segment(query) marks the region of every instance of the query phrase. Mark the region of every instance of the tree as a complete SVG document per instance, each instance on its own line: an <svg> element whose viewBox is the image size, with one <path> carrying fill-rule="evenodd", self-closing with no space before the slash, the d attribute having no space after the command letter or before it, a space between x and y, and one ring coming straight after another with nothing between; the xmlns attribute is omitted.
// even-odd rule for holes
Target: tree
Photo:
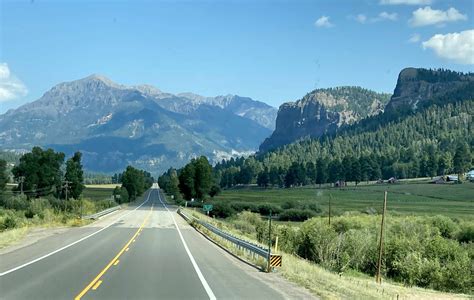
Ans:
<svg viewBox="0 0 474 300"><path fill-rule="evenodd" d="M62 174L61 167L64 161L65 156L64 153L59 152L55 152L51 149L45 150L39 147L34 147L30 153L26 153L20 158L20 162L11 170L17 183L21 177L23 184L23 189L28 197L38 197L44 195L50 194L55 192L59 194L61 187L61 180Z"/></svg>
<svg viewBox="0 0 474 300"><path fill-rule="evenodd" d="M65 180L68 181L68 189L69 187L68 193L70 193L70 197L75 199L79 199L80 195L81 195L84 188L84 182L82 166L81 161L82 154L80 152L76 152L72 158L68 159L66 163L66 167Z"/></svg>
<svg viewBox="0 0 474 300"><path fill-rule="evenodd" d="M318 158L316 166L317 166L317 173L316 182L321 188L321 184L326 183L328 179L328 167L327 160L320 158Z"/></svg>
<svg viewBox="0 0 474 300"><path fill-rule="evenodd" d="M306 178L308 182L309 183L314 184L316 183L317 175L317 171L316 164L310 161L306 165ZM307 183L306 181L305 184Z"/></svg>
<svg viewBox="0 0 474 300"><path fill-rule="evenodd" d="M179 189L179 181L177 173L175 169L171 169L170 171L169 180L169 185L166 192L174 197L175 200L179 200L181 197L181 195Z"/></svg>
<svg viewBox="0 0 474 300"><path fill-rule="evenodd" d="M142 195L145 190L146 190L147 184L145 180L145 176L144 172L135 168L131 166L128 166L125 171L122 175L122 186L127 190L129 197L131 201L135 200L138 196Z"/></svg>
<svg viewBox="0 0 474 300"><path fill-rule="evenodd" d="M115 201L120 204L129 202L129 197L127 189L124 187L120 187L116 186L113 193Z"/></svg>
<svg viewBox="0 0 474 300"><path fill-rule="evenodd" d="M217 195L220 194L221 190L219 185L213 185L210 190L209 193L209 194L211 197L212 198Z"/></svg>
<svg viewBox="0 0 474 300"><path fill-rule="evenodd" d="M193 163L188 163L181 171L178 177L179 177L179 188L185 199L189 200L194 197L196 196L194 181L195 172L195 168Z"/></svg>
<svg viewBox="0 0 474 300"><path fill-rule="evenodd" d="M6 189L6 185L8 181L8 179L6 167L7 165L5 160L0 159L0 198L1 198L3 191L4 193Z"/></svg>
<svg viewBox="0 0 474 300"><path fill-rule="evenodd" d="M459 143L456 149L456 151L453 160L453 165L454 171L458 174L459 178L460 181L463 173L464 174L470 168L471 160L471 156L470 151L468 146L465 142L463 143Z"/></svg>
<svg viewBox="0 0 474 300"><path fill-rule="evenodd" d="M257 179L257 184L258 186L266 188L269 184L270 182L270 178L269 173L267 168L264 169L266 170L264 170L258 174Z"/></svg>
<svg viewBox="0 0 474 300"><path fill-rule="evenodd" d="M361 167L360 163L358 159L354 159L351 165L351 170L352 168L351 175L351 180L355 181L356 185L362 180L362 176Z"/></svg>
<svg viewBox="0 0 474 300"><path fill-rule="evenodd" d="M207 194L208 195L212 185L213 185L212 168L205 156L202 156L194 161L195 168L194 181L194 186L197 198L203 200Z"/></svg>

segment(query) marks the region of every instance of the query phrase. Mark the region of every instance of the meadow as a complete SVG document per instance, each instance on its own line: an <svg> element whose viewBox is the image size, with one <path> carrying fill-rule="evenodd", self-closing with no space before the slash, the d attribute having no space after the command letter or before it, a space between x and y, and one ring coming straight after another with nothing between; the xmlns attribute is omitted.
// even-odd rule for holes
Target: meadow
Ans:
<svg viewBox="0 0 474 300"><path fill-rule="evenodd" d="M443 215L462 219L473 218L474 212L474 183L452 184L431 184L423 182L419 183L377 184L368 185L350 186L341 188L317 187L306 187L286 189L282 188L272 188L266 189L255 187L240 187L224 190L212 202L244 203L276 205L281 207L292 203L296 206L302 206L316 203L322 210L322 214L327 213L330 199L331 199L331 211L334 216L348 212L380 213L383 205L384 191L388 191L387 202L387 210L391 213L405 215Z"/></svg>

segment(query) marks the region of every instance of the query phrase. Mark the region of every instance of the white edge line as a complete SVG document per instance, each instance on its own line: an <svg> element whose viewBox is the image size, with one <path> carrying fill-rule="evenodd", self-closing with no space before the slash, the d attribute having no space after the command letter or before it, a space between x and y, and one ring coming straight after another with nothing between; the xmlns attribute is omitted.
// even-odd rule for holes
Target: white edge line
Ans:
<svg viewBox="0 0 474 300"><path fill-rule="evenodd" d="M69 244L51 252L35 259L33 260L1 273L0 272L0 277L1 277L8 274L23 268L39 261L55 254L72 246L93 236L108 228L116 223L122 218L128 215L142 206L149 201L150 193L151 195L151 189L146 200L134 209L123 215L119 217L109 224L95 232Z"/></svg>
<svg viewBox="0 0 474 300"><path fill-rule="evenodd" d="M170 214L173 220L175 226L189 258L202 284L208 295L210 300L214 300L217 298L216 297L213 292L202 273L200 269L190 251L188 247L180 230L172 212L171 212L163 201L162 201L159 190L158 191L158 197L160 201L165 208Z"/></svg>

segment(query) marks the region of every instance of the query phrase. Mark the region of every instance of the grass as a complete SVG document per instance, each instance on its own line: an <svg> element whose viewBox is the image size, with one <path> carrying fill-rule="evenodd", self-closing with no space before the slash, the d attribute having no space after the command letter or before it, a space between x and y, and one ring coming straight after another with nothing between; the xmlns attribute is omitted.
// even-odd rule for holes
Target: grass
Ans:
<svg viewBox="0 0 474 300"><path fill-rule="evenodd" d="M116 187L121 187L121 184L85 184L86 188L103 189L112 189L112 190Z"/></svg>
<svg viewBox="0 0 474 300"><path fill-rule="evenodd" d="M107 199L111 199L112 195L113 195L113 191L116 185L105 185L101 186L95 185L87 185L85 189L83 190L82 197L85 199L89 199L95 201Z"/></svg>
<svg viewBox="0 0 474 300"><path fill-rule="evenodd" d="M15 243L20 240L24 238L28 232L29 228L27 227L22 227L20 228L16 228L2 232L0 234L0 249Z"/></svg>
<svg viewBox="0 0 474 300"><path fill-rule="evenodd" d="M282 267L279 271L282 276L295 283L308 289L313 293L324 299L470 299L468 295L446 293L414 287L405 287L401 285L390 282L384 282L380 285L376 283L374 279L368 276L361 274L337 274L324 269L315 264L288 254L283 254L283 262Z"/></svg>
<svg viewBox="0 0 474 300"><path fill-rule="evenodd" d="M332 199L331 204L333 214L340 214L350 211L381 211L385 189L388 193L387 209L393 213L409 215L435 215L439 214L459 218L472 218L474 201L474 183L452 184L439 185L424 183L402 183L398 184L392 184L353 186L342 188L321 188L309 187L285 189L281 188L265 189L254 187L236 188L223 191L216 199L231 202L246 202L275 204L280 205L287 201L294 201L302 203L317 203L325 210L327 210L330 195Z"/></svg>

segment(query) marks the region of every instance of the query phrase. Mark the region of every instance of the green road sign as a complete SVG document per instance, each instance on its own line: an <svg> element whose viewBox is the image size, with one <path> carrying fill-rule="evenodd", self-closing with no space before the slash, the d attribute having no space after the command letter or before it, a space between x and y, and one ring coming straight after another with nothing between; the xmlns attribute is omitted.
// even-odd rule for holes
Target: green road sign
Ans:
<svg viewBox="0 0 474 300"><path fill-rule="evenodd" d="M211 204L204 204L203 206L203 210L207 212L212 211L213 207L213 205Z"/></svg>

